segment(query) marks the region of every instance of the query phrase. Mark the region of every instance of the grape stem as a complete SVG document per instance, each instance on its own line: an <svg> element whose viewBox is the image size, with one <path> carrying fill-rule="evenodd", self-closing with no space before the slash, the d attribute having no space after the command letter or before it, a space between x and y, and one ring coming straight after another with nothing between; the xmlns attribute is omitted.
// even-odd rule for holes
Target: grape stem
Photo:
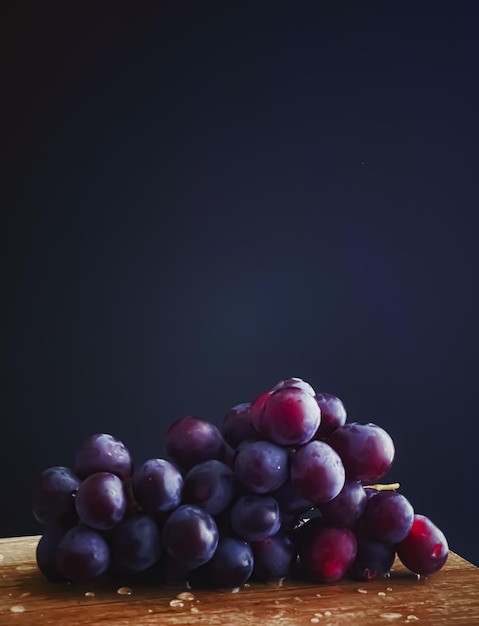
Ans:
<svg viewBox="0 0 479 626"><path fill-rule="evenodd" d="M399 483L392 483L388 484L381 484L365 485L365 488L371 488L375 489L379 491L384 491L395 490L399 489L400 485Z"/></svg>

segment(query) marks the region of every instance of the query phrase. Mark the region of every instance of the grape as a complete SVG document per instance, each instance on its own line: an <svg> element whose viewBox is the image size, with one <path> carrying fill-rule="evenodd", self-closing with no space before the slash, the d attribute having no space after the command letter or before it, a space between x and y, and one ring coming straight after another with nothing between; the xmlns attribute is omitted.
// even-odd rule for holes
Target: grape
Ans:
<svg viewBox="0 0 479 626"><path fill-rule="evenodd" d="M306 572L313 581L329 583L339 581L346 573L353 563L356 555L357 545L354 533L349 528L337 528L325 526L321 519L317 518L305 524L299 548L299 557Z"/></svg>
<svg viewBox="0 0 479 626"><path fill-rule="evenodd" d="M253 578L264 581L285 578L290 575L297 556L296 549L293 542L286 533L280 531L276 534L259 541L250 543L253 551L254 561Z"/></svg>
<svg viewBox="0 0 479 626"><path fill-rule="evenodd" d="M206 585L216 588L230 589L240 587L248 580L252 573L254 560L252 549L248 543L239 539L231 537L224 537L219 540L217 548L211 560L195 571L192 579L193 585L195 584L202 586Z"/></svg>
<svg viewBox="0 0 479 626"><path fill-rule="evenodd" d="M144 513L135 513L122 521L115 529L110 542L114 562L123 570L139 572L145 570L150 567L159 559L162 549L159 529L152 517Z"/></svg>
<svg viewBox="0 0 479 626"><path fill-rule="evenodd" d="M251 411L251 403L242 403L230 409L223 419L222 432L224 439L232 448L236 448L242 441L254 440L258 439L258 433L252 424Z"/></svg>
<svg viewBox="0 0 479 626"><path fill-rule="evenodd" d="M288 455L287 450L273 443L265 441L255 441L251 442L244 442L238 450L234 463L234 470L240 482L250 490L256 493L265 493L273 491L285 483L288 478Z"/></svg>
<svg viewBox="0 0 479 626"><path fill-rule="evenodd" d="M395 550L394 546L376 541L366 538L357 536L357 551L355 560L350 574L357 580L364 581L372 580L386 575L392 567L395 557Z"/></svg>
<svg viewBox="0 0 479 626"><path fill-rule="evenodd" d="M184 480L183 499L184 503L196 505L212 515L217 515L226 509L230 504L236 494L236 479L232 470L223 463L216 460L209 460L194 466L187 473Z"/></svg>
<svg viewBox="0 0 479 626"><path fill-rule="evenodd" d="M58 544L56 552L57 564L60 571L67 579L76 582L86 582L101 575L108 569L110 562L110 551L106 541L97 531L80 524L68 530Z"/></svg>
<svg viewBox="0 0 479 626"><path fill-rule="evenodd" d="M36 560L39 569L46 578L51 581L63 581L67 579L61 572L57 565L56 556L57 547L64 535L66 531L55 527L49 527L44 533L37 544L36 553Z"/></svg>
<svg viewBox="0 0 479 626"><path fill-rule="evenodd" d="M198 507L191 505L181 505L170 514L163 528L162 537L164 547L173 558L184 563L187 568L192 569L206 563L213 555L217 547L219 536L216 524L212 516Z"/></svg>
<svg viewBox="0 0 479 626"><path fill-rule="evenodd" d="M409 534L396 546L397 554L402 563L409 569L414 572L421 575L428 575L437 571L443 567L447 559L449 550L447 540L442 532L430 519L423 515L416 514Z"/></svg>
<svg viewBox="0 0 479 626"><path fill-rule="evenodd" d="M311 385L302 379L297 377L292 377L294 378L285 379L278 382L272 389L273 392L280 389L289 388L295 388L300 389L305 392L314 397L315 396L315 392Z"/></svg>
<svg viewBox="0 0 479 626"><path fill-rule="evenodd" d="M282 513L300 514L305 512L314 507L314 502L308 499L303 497L293 485L289 479L278 489L271 493L271 494L278 502Z"/></svg>
<svg viewBox="0 0 479 626"><path fill-rule="evenodd" d="M133 493L138 503L145 511L153 513L170 511L177 507L181 501L183 485L183 478L180 471L172 464L168 461L163 459L151 459L146 461L143 465L136 469L133 476Z"/></svg>
<svg viewBox="0 0 479 626"><path fill-rule="evenodd" d="M396 544L403 540L408 534L412 526L414 517L414 511L412 506L408 500L401 494L391 491L381 491L375 497L368 501L366 509L360 520L358 527L360 533L376 541L389 544Z"/></svg>
<svg viewBox="0 0 479 626"><path fill-rule="evenodd" d="M272 393L265 402L260 422L261 432L270 440L281 445L296 445L306 443L313 437L319 426L321 418L320 408L312 395L297 387L284 387Z"/></svg>
<svg viewBox="0 0 479 626"><path fill-rule="evenodd" d="M325 521L332 525L340 527L352 527L365 510L367 502L366 493L360 482L355 480L347 479L341 491L335 498L318 506Z"/></svg>
<svg viewBox="0 0 479 626"><path fill-rule="evenodd" d="M75 471L82 479L92 474L102 472L107 472L115 474L122 479L126 479L131 477L133 470L133 465L130 453L122 442L109 434L102 433L93 435L84 440L78 449L75 456Z"/></svg>
<svg viewBox="0 0 479 626"><path fill-rule="evenodd" d="M331 394L325 392L316 394L315 398L320 408L321 414L321 422L318 429L315 434L314 438L319 439L326 437L339 427L344 425L347 418L347 414L343 403L339 398Z"/></svg>
<svg viewBox="0 0 479 626"><path fill-rule="evenodd" d="M373 423L362 424L353 422L337 428L327 439L330 446L335 449L342 459L348 477L356 480L367 481L376 481L382 478L391 467L394 457L395 449L391 438L385 430Z"/></svg>
<svg viewBox="0 0 479 626"><path fill-rule="evenodd" d="M61 466L57 466L46 469L42 472L35 486L33 496L33 514L39 522L49 525L55 524L59 526L68 528L76 524L78 520L75 507L75 498L81 482L79 478L69 468Z"/></svg>
<svg viewBox="0 0 479 626"><path fill-rule="evenodd" d="M230 519L231 526L238 536L248 542L259 541L275 534L280 528L281 523L279 507L277 501L273 497L265 495L248 495L240 497L231 510Z"/></svg>
<svg viewBox="0 0 479 626"><path fill-rule="evenodd" d="M172 459L181 469L186 470L201 462L212 459L223 460L225 453L225 442L219 430L215 425L195 416L185 416L175 421L168 429L166 435L166 447L167 453Z"/></svg>
<svg viewBox="0 0 479 626"><path fill-rule="evenodd" d="M345 471L339 455L325 442L313 440L297 450L291 460L290 477L293 485L302 496L318 504L330 501L339 494L345 483Z"/></svg>
<svg viewBox="0 0 479 626"><path fill-rule="evenodd" d="M100 472L91 475L83 481L78 491L76 499L76 509L81 522L96 529L105 530L112 528L121 521L125 513L127 502L125 493L122 482L118 476L114 474L106 472Z"/></svg>
<svg viewBox="0 0 479 626"><path fill-rule="evenodd" d="M249 578L265 581L299 575L312 582L334 583L349 575L362 582L386 575L397 555L412 572L427 575L443 567L450 549L442 532L425 516L415 515L409 500L395 491L396 485L366 485L382 478L393 465L395 451L391 436L375 423L347 423L345 406L338 397L324 392L316 394L310 384L299 378L288 378L248 402L235 405L224 416L221 430L212 423L190 414L174 421L168 428L165 442L168 459L152 458L137 467L125 445L110 434L97 434L85 439L76 451L73 470L58 466L43 471L33 491L33 514L47 527L37 546L36 557L39 570L50 580L87 582L107 572L109 576L132 583L205 586L230 589L242 586Z"/></svg>
<svg viewBox="0 0 479 626"><path fill-rule="evenodd" d="M251 416L251 420L252 424L255 429L259 434L263 434L263 424L264 409L267 402L272 393L270 390L261 394L255 398L251 404L250 410Z"/></svg>

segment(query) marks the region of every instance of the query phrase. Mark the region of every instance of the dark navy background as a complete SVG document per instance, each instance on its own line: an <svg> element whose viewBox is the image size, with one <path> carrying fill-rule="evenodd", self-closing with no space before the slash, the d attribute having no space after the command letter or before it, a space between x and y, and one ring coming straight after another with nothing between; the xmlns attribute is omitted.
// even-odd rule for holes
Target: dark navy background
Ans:
<svg viewBox="0 0 479 626"><path fill-rule="evenodd" d="M40 532L30 513L31 484L45 466L71 463L75 446L91 432L109 432L123 439L139 461L164 454L164 431L170 421L191 412L220 422L226 410L290 375L303 377L317 389L341 396L352 420L377 422L389 431L397 446L396 462L388 478L398 480L417 511L428 515L444 530L453 549L479 564L477 498L478 287L479 6L468 1L229 2L62 3L12 3L2 9L2 275L1 535L6 536Z"/></svg>

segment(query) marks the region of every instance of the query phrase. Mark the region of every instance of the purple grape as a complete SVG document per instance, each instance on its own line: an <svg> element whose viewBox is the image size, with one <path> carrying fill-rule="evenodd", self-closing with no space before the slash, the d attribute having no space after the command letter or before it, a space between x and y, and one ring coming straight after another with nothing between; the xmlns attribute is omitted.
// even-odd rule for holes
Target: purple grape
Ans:
<svg viewBox="0 0 479 626"><path fill-rule="evenodd" d="M270 440L281 445L299 445L310 441L319 427L321 416L320 410L314 396L296 387L285 387L272 393L265 402L260 424L262 433Z"/></svg>
<svg viewBox="0 0 479 626"><path fill-rule="evenodd" d="M45 532L40 539L37 545L36 552L36 560L39 569L46 578L53 582L66 581L66 577L63 575L58 567L56 557L57 546L63 537L66 531L55 527L49 527Z"/></svg>
<svg viewBox="0 0 479 626"><path fill-rule="evenodd" d="M357 537L357 551L355 560L351 570L352 577L361 581L368 581L385 576L390 570L393 564L395 557L395 550L394 546L375 541L361 536Z"/></svg>
<svg viewBox="0 0 479 626"><path fill-rule="evenodd" d="M376 481L383 477L390 468L394 458L395 451L392 439L385 430L373 423L362 424L354 422L337 428L327 439L328 443L335 449L342 459L348 478L363 481Z"/></svg>
<svg viewBox="0 0 479 626"><path fill-rule="evenodd" d="M173 559L184 563L189 570L198 567L211 559L217 547L219 537L217 525L211 515L198 507L191 505L181 505L170 514L163 528L162 537L164 547Z"/></svg>
<svg viewBox="0 0 479 626"><path fill-rule="evenodd" d="M78 583L87 582L101 575L108 569L110 562L110 551L106 540L96 531L81 524L68 530L58 544L56 552L57 564L60 571L67 579Z"/></svg>
<svg viewBox="0 0 479 626"><path fill-rule="evenodd" d="M280 579L290 576L297 557L297 553L294 544L287 534L280 531L272 536L251 544L254 558L254 567L252 577L257 580L263 580L261 581Z"/></svg>
<svg viewBox="0 0 479 626"><path fill-rule="evenodd" d="M257 396L253 401L250 408L251 418L252 425L259 434L263 434L263 425L264 409L267 402L272 393L271 391L267 391Z"/></svg>
<svg viewBox="0 0 479 626"><path fill-rule="evenodd" d="M251 491L255 493L267 493L275 490L285 483L288 478L288 454L287 450L273 443L265 441L255 441L251 442L244 442L238 449L234 463L234 471L240 482Z"/></svg>
<svg viewBox="0 0 479 626"><path fill-rule="evenodd" d="M301 390L305 392L314 397L315 396L315 392L311 385L302 379L297 377L286 379L280 381L272 388L272 392L276 391L280 389L289 388L296 388Z"/></svg>
<svg viewBox="0 0 479 626"><path fill-rule="evenodd" d="M402 541L408 534L411 529L414 518L414 511L412 506L408 500L401 494L388 490L386 491L381 491L374 497L368 501L367 506L358 524L358 531L364 536L379 542L389 544L396 544Z"/></svg>
<svg viewBox="0 0 479 626"><path fill-rule="evenodd" d="M81 522L93 528L100 530L106 530L112 528L122 520L126 510L127 501L122 482L118 476L114 474L106 472L100 472L91 475L83 481L78 491L76 499L76 509Z"/></svg>
<svg viewBox="0 0 479 626"><path fill-rule="evenodd" d="M194 572L191 581L193 585L212 587L218 589L231 589L241 587L251 576L254 562L252 549L248 543L239 539L231 537L221 537L219 541L217 548L211 560Z"/></svg>
<svg viewBox="0 0 479 626"><path fill-rule="evenodd" d="M68 528L76 524L78 520L75 507L75 498L81 483L80 479L68 467L56 466L47 469L42 472L35 486L33 494L33 513L36 519L43 524L52 525Z"/></svg>
<svg viewBox="0 0 479 626"><path fill-rule="evenodd" d="M231 510L230 517L231 526L235 533L242 539L248 542L256 541L260 541L277 533L280 528L281 522L279 506L277 502L273 497L264 495L248 495L240 497Z"/></svg>
<svg viewBox="0 0 479 626"><path fill-rule="evenodd" d="M416 514L410 531L406 538L396 546L397 554L402 563L409 569L419 575L428 575L436 572L443 567L447 559L449 550L447 540L442 532L430 519L423 515Z"/></svg>
<svg viewBox="0 0 479 626"><path fill-rule="evenodd" d="M333 499L318 506L325 522L337 527L352 527L363 513L366 507L367 501L366 493L360 482L355 480L347 479L340 493Z"/></svg>
<svg viewBox="0 0 479 626"><path fill-rule="evenodd" d="M133 468L131 454L122 442L111 435L103 433L93 435L84 440L78 449L75 456L75 471L82 479L92 474L102 472L107 472L115 474L124 480L132 476Z"/></svg>
<svg viewBox="0 0 479 626"><path fill-rule="evenodd" d="M183 494L183 503L196 505L212 515L216 515L222 512L229 506L236 494L236 479L233 471L222 462L215 460L210 460L201 463L191 468L185 476Z"/></svg>
<svg viewBox="0 0 479 626"><path fill-rule="evenodd" d="M146 461L143 465L136 469L133 476L133 493L135 498L138 503L145 511L150 513L171 511L179 505L182 497L183 479L181 473L173 464L166 460L162 459L151 459Z"/></svg>
<svg viewBox="0 0 479 626"><path fill-rule="evenodd" d="M304 569L308 577L315 582L333 583L343 578L353 563L356 555L357 545L354 533L349 528L337 528L326 526L319 517L306 523L301 538L299 550L299 556Z"/></svg>
<svg viewBox="0 0 479 626"><path fill-rule="evenodd" d="M271 493L271 494L278 502L282 513L295 514L301 514L306 512L315 506L311 500L303 497L293 485L289 479L278 489Z"/></svg>
<svg viewBox="0 0 479 626"><path fill-rule="evenodd" d="M251 403L243 403L235 406L227 412L223 420L222 433L225 440L232 448L236 448L241 442L246 441L254 440L258 439L258 433L252 424L251 411Z"/></svg>
<svg viewBox="0 0 479 626"><path fill-rule="evenodd" d="M162 547L160 537L160 532L156 523L150 515L138 512L131 515L123 520L115 529L110 542L112 553L112 559L120 568L126 571L140 572L145 570L152 566L159 558L162 551Z"/></svg>
<svg viewBox="0 0 479 626"><path fill-rule="evenodd" d="M290 478L293 485L302 496L318 504L330 501L339 494L345 483L345 471L339 455L325 442L313 440L297 450L291 459Z"/></svg>
<svg viewBox="0 0 479 626"><path fill-rule="evenodd" d="M315 439L320 439L326 437L339 427L344 425L346 423L347 415L344 405L339 398L331 394L323 392L316 394L315 398L320 408L321 414L321 422L314 436Z"/></svg>
<svg viewBox="0 0 479 626"><path fill-rule="evenodd" d="M183 470L187 470L201 462L214 459L223 461L226 449L225 442L218 428L213 424L203 419L193 416L184 416L170 425L166 433L166 451L175 464Z"/></svg>

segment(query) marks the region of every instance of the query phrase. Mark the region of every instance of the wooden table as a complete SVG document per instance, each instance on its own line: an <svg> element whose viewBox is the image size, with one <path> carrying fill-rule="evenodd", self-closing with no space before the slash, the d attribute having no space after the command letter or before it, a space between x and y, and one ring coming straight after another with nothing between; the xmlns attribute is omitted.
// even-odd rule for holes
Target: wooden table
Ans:
<svg viewBox="0 0 479 626"><path fill-rule="evenodd" d="M54 625L59 626L138 626L175 624L238 625L253 624L258 625L290 626L318 624L322 626L364 626L400 624L440 626L468 625L479 626L479 569L452 552L443 570L426 579L418 578L396 562L389 578L367 583L345 582L334 585L320 585L291 583L250 583L236 593L228 592L190 591L141 585L123 589L109 581L87 585L72 585L48 582L36 568L35 551L39 536L0 539L0 626Z"/></svg>

